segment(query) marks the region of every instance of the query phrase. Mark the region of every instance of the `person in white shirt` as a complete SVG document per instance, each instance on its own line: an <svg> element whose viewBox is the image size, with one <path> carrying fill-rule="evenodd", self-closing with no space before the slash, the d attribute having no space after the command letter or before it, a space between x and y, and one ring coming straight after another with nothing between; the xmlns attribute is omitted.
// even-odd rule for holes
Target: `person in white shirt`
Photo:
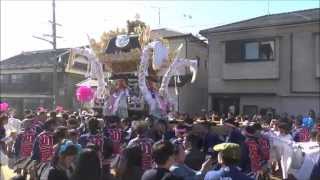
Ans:
<svg viewBox="0 0 320 180"><path fill-rule="evenodd" d="M280 122L278 127L279 129L280 134L278 136L278 141L274 141L274 145L276 146L278 153L281 166L282 170L282 178L284 179L288 179L288 171L292 162L292 149L291 144L293 143L293 139L291 135L289 134L290 130L288 123L284 122Z"/></svg>
<svg viewBox="0 0 320 180"><path fill-rule="evenodd" d="M21 125L22 123L19 119L15 118L15 112L12 112L10 116L9 115L8 123L3 127L5 128L7 133L6 135L9 136L10 134L10 133L14 132L19 133L21 129Z"/></svg>

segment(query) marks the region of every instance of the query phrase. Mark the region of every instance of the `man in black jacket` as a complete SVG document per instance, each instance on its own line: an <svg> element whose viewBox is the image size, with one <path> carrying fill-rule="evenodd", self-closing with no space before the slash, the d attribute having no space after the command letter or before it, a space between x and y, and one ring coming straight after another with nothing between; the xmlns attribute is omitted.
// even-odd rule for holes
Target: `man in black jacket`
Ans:
<svg viewBox="0 0 320 180"><path fill-rule="evenodd" d="M142 179L143 180L182 180L182 179L171 174L172 173L168 170L175 161L174 158L174 146L168 141L164 141L162 140L155 143L152 148L153 150L152 155L153 159L157 166L155 168L148 170L143 174Z"/></svg>

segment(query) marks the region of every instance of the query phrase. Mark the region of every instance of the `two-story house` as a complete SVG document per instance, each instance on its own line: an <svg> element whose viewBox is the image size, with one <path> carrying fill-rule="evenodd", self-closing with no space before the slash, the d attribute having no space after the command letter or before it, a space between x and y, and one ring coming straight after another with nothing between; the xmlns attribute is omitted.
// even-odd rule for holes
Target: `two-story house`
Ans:
<svg viewBox="0 0 320 180"><path fill-rule="evenodd" d="M65 73L64 68L69 56L69 52L68 49L57 49L56 51L52 50L44 50L27 52L23 52L20 54L1 61L0 68L0 101L4 101L9 103L11 108L16 110L18 115L22 115L23 109L35 109L41 106L48 108L55 108L55 106L62 106L66 109L72 109L74 105L74 94L76 81L77 82L82 79L77 74L69 73Z"/></svg>
<svg viewBox="0 0 320 180"><path fill-rule="evenodd" d="M186 69L185 73L180 76L181 81L186 78L187 80L183 85L178 87L178 95L176 95L174 86L170 86L170 90L172 95L174 95L176 105L175 106L177 111L182 112L193 114L199 113L203 110L207 110L208 103L207 80L207 71L208 49L208 44L191 34L186 34L166 28L159 29L155 29L151 31L151 37L153 38L160 37L168 40L170 48L177 49L181 43L183 46L180 53L180 58L193 59L198 59L198 69L196 81L194 83L190 83L190 70Z"/></svg>
<svg viewBox="0 0 320 180"><path fill-rule="evenodd" d="M306 114L311 108L319 113L320 103L319 95L320 93L320 58L319 54L320 48L320 8L271 15L267 15L229 24L200 31L200 34L208 38L209 50L208 77L209 109L224 113L231 111L236 113L253 114L262 111L262 114L268 108L272 108L279 114L286 112L293 115L302 114Z"/></svg>

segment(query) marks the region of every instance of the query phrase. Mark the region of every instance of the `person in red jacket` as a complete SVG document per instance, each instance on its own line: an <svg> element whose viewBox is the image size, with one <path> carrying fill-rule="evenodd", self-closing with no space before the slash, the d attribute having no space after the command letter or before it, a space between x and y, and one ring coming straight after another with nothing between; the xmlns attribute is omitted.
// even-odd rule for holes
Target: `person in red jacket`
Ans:
<svg viewBox="0 0 320 180"><path fill-rule="evenodd" d="M257 137L256 135L256 131L255 127L249 126L248 126L244 129L244 133L246 137L246 139L242 145L241 148L241 157L240 166L242 170L242 172L244 172L248 174L252 177L263 175L263 176L267 175L268 171L268 163L270 151L270 145L268 140L262 137Z"/></svg>

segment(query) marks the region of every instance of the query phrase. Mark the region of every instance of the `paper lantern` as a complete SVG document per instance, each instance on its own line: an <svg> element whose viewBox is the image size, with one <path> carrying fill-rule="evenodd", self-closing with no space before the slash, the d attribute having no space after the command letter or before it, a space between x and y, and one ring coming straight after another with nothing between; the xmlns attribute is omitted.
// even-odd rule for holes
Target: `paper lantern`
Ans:
<svg viewBox="0 0 320 180"><path fill-rule="evenodd" d="M0 112L4 112L8 111L9 108L9 104L5 102L1 103L0 104Z"/></svg>
<svg viewBox="0 0 320 180"><path fill-rule="evenodd" d="M81 102L87 102L92 100L94 96L94 92L92 88L85 86L80 86L76 91L76 96L78 101Z"/></svg>

